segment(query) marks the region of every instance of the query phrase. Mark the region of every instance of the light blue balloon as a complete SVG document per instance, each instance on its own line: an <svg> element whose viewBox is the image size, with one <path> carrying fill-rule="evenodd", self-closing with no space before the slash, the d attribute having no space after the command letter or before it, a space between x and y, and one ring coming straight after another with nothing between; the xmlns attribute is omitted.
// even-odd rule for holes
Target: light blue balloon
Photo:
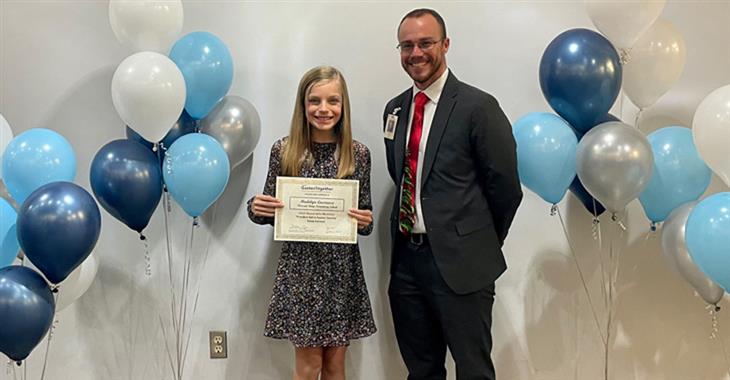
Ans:
<svg viewBox="0 0 730 380"><path fill-rule="evenodd" d="M165 165L163 172L164 180L171 195L189 216L196 217L202 214L208 207L214 203L224 190L230 174L229 160L225 151L218 141L208 135L200 133L193 133L179 137L166 152Z"/></svg>
<svg viewBox="0 0 730 380"><path fill-rule="evenodd" d="M4 199L0 198L0 268L12 264L18 253L20 248L17 238L16 226L17 218L17 214L13 207Z"/></svg>
<svg viewBox="0 0 730 380"><path fill-rule="evenodd" d="M186 85L186 98L185 109L192 118L200 119L207 115L221 98L226 95L231 85L233 76L233 62L229 51L225 44L216 36L208 32L199 31L190 33L179 39L172 47L169 56L182 72Z"/></svg>
<svg viewBox="0 0 730 380"><path fill-rule="evenodd" d="M700 157L693 141L691 129L683 127L666 127L655 131L648 136L654 156L654 166L651 179L645 190L640 194L639 199L648 218L653 222L663 222L674 209L685 203L697 200L707 189L711 180L711 171Z"/></svg>
<svg viewBox="0 0 730 380"><path fill-rule="evenodd" d="M711 279L727 291L730 290L730 192L724 192L715 194L703 200L697 204L688 217L685 230L685 238L688 250L693 260L702 271Z"/></svg>
<svg viewBox="0 0 730 380"><path fill-rule="evenodd" d="M561 118L553 114L541 112L535 112L525 115L513 124L513 132L517 146L517 155L519 176L522 183L549 203L556 204L562 199L576 175L576 163L577 137L567 122Z"/></svg>
<svg viewBox="0 0 730 380"><path fill-rule="evenodd" d="M47 129L38 128L28 130L15 137L8 145L3 155L3 179L10 194L19 205L35 190L48 183L60 181L73 182L76 174L76 160L74 151L70 143L61 135L54 131Z"/></svg>

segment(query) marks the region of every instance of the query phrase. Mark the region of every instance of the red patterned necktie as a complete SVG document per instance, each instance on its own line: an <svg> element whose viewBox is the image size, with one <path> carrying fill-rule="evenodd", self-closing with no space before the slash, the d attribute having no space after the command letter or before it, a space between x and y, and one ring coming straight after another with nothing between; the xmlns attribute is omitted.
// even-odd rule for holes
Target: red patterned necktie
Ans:
<svg viewBox="0 0 730 380"><path fill-rule="evenodd" d="M416 214L415 202L416 192L416 182L419 147L422 133L423 124L424 108L429 99L426 94L422 92L418 92L415 97L415 105L412 122L411 129L405 156L406 158L404 165L404 176L402 188L401 201L399 213L399 229L403 234L408 235L412 230L415 222Z"/></svg>

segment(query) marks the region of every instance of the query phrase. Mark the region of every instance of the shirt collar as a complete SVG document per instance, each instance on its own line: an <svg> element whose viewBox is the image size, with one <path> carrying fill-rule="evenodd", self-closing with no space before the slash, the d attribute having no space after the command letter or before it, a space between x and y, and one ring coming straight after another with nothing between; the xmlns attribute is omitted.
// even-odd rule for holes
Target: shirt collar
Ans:
<svg viewBox="0 0 730 380"><path fill-rule="evenodd" d="M419 91L423 91L428 97L430 101L437 104L439 100L450 70L447 68L441 76L428 87L424 90L419 90L414 84L412 95L412 102L415 96Z"/></svg>

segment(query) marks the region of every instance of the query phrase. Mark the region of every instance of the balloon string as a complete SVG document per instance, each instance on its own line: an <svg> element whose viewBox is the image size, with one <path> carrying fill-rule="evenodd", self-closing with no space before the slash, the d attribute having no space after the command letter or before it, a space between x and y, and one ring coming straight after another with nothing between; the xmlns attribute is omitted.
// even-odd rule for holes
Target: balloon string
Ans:
<svg viewBox="0 0 730 380"><path fill-rule="evenodd" d="M604 305L607 309L608 303L608 297L605 286L607 276L604 261L602 246L602 237L600 221L598 217L596 199L591 197L592 201L593 208L592 233L593 239L598 241L598 253L599 263L601 271L601 289Z"/></svg>
<svg viewBox="0 0 730 380"><path fill-rule="evenodd" d="M572 242L570 238L561 213L557 205L553 205L552 209L556 211L560 221L564 234L569 245L570 251L577 270L586 295L588 300L589 304L597 330L598 331L602 341L605 346L606 340L603 334L600 325L592 299L582 270L575 253Z"/></svg>
<svg viewBox="0 0 730 380"><path fill-rule="evenodd" d="M143 243L144 247L145 271L145 275L149 278L152 274L152 269L150 253L150 247L147 239L141 232L140 234L140 239Z"/></svg>
<svg viewBox="0 0 730 380"><path fill-rule="evenodd" d="M716 304L708 304L706 307L712 320L712 330L711 334L709 338L718 340L722 351L723 357L727 367L727 374L730 375L730 362L728 358L727 352L724 341L720 334L718 314L722 308Z"/></svg>
<svg viewBox="0 0 730 380"><path fill-rule="evenodd" d="M634 126L639 130L641 130L640 128L640 124L639 124L643 109L640 108L635 118Z"/></svg>
<svg viewBox="0 0 730 380"><path fill-rule="evenodd" d="M163 336L165 343L165 347L171 371L173 378L175 378L176 370L175 372L175 367L170 347L170 343L167 336L166 329L163 322L162 316L158 315L160 326Z"/></svg>
<svg viewBox="0 0 730 380"><path fill-rule="evenodd" d="M205 251L202 263L198 273L196 284L195 297L191 318L194 318L196 314L200 292L200 286L206 266L209 254L210 249L211 233L209 233L207 239ZM211 219L211 229L214 224L216 217L218 205L218 201L214 203ZM183 353L183 358L187 357L188 349L192 333L189 330L186 344ZM183 362L183 370L184 366L185 362Z"/></svg>
<svg viewBox="0 0 730 380"><path fill-rule="evenodd" d="M624 48L619 48L618 51L620 59L620 63L622 66L628 64L631 58L630 53L630 49Z"/></svg>
<svg viewBox="0 0 730 380"><path fill-rule="evenodd" d="M168 268L168 275L170 287L170 298L171 302L170 307L170 315L173 328L175 334L176 342L175 346L178 346L177 341L179 338L180 331L179 320L176 316L177 304L173 275L174 262L172 253L171 232L169 226L169 217L172 211L169 192L165 191L163 194L163 201L165 210L164 215ZM177 379L175 367L180 367L178 354L174 357L179 361L173 362L171 354L170 356L170 363L173 368L173 377ZM166 349L167 347L167 340L166 342ZM163 335L165 332L163 329Z"/></svg>
<svg viewBox="0 0 730 380"><path fill-rule="evenodd" d="M59 322L56 318L56 315L54 311L54 319L49 331L47 339L46 349L44 357L43 365L40 380L43 380L45 376L50 348L54 332ZM54 295L54 304L58 303L59 294L57 291Z"/></svg>

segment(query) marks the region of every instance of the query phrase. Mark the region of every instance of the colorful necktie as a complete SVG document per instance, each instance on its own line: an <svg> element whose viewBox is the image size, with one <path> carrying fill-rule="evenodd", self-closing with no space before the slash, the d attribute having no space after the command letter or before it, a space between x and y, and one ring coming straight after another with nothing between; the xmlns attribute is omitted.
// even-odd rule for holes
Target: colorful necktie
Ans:
<svg viewBox="0 0 730 380"><path fill-rule="evenodd" d="M418 92L415 97L415 105L410 133L405 156L406 158L404 165L404 176L402 188L401 201L399 213L399 229L403 234L408 235L412 230L415 222L416 214L415 202L416 192L416 182L419 147L422 133L423 124L424 108L429 99L426 94L422 92Z"/></svg>

